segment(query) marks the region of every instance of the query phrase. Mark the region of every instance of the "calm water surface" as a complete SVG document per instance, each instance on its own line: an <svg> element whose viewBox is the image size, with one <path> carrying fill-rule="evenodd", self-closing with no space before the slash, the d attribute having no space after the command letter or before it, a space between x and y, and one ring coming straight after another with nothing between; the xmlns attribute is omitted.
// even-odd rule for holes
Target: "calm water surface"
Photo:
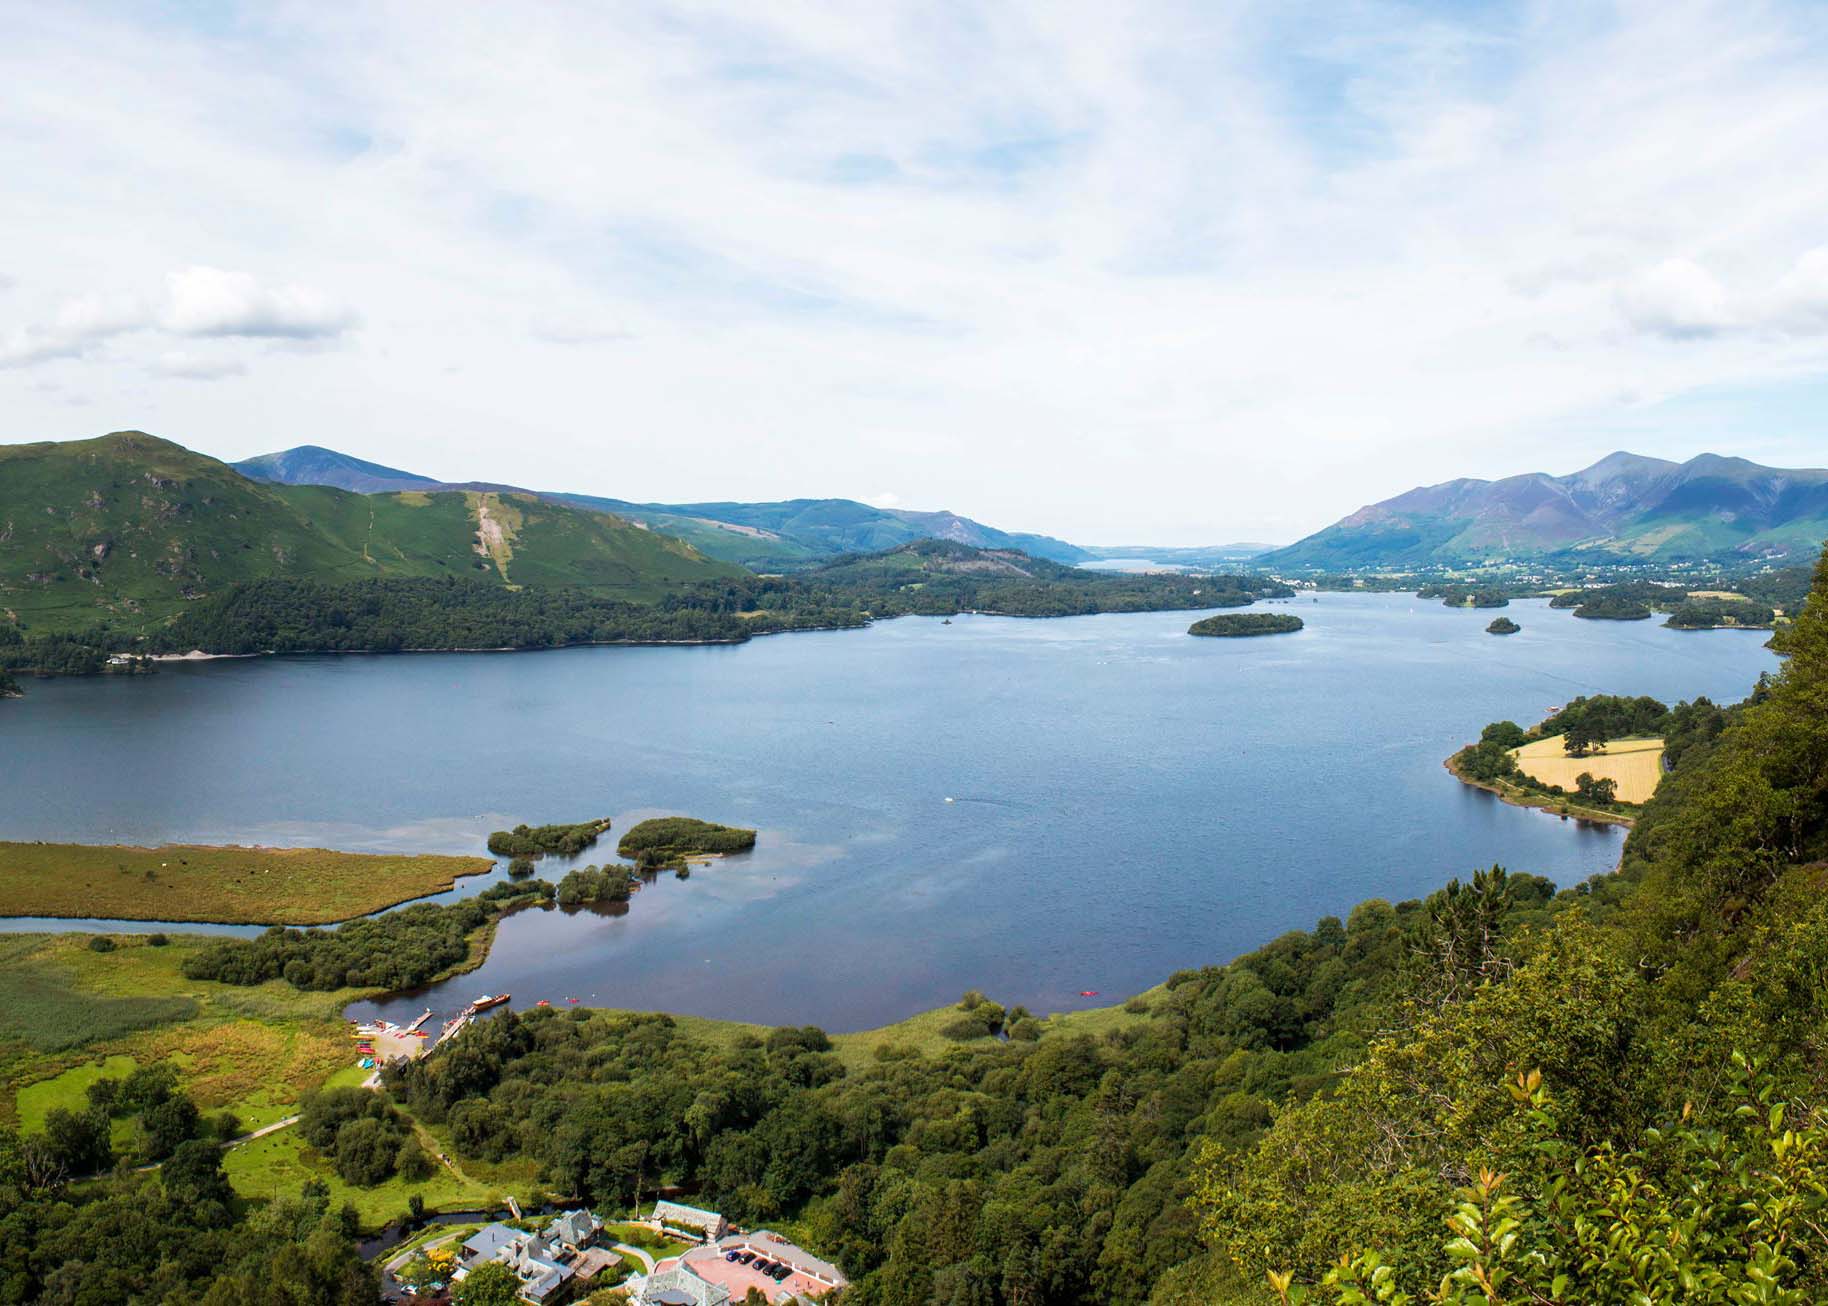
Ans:
<svg viewBox="0 0 1828 1306"><path fill-rule="evenodd" d="M731 647L578 649L534 654L262 659L174 667L150 678L32 682L27 700L0 707L0 838L313 844L360 850L478 851L487 832L504 824L682 813L760 828L757 851L641 890L625 915L529 911L507 920L485 967L427 995L388 1004L388 1015L454 1009L479 992L512 991L516 1006L566 1000L856 1030L952 1000L968 985L1044 1012L1112 1002L1183 967L1214 963L1371 896L1410 898L1493 861L1569 883L1616 864L1621 835L1502 804L1451 779L1440 761L1492 718L1531 722L1578 693L1613 692L1737 700L1775 661L1757 632L1672 632L1655 623L1583 622L1532 601L1510 607L1524 632L1502 639L1483 633L1490 616L1397 595L1328 595L1287 605L1308 623L1298 635L1242 640L1190 639L1184 612L1050 620L906 618L859 632L803 633Z"/></svg>

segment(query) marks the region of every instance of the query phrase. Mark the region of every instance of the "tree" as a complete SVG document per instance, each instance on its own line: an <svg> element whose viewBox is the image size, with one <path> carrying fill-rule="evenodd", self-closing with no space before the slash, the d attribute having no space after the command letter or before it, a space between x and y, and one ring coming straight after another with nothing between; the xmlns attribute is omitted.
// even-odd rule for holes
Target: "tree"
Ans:
<svg viewBox="0 0 1828 1306"><path fill-rule="evenodd" d="M183 1143L196 1137L200 1130L201 1120L199 1110L187 1095L178 1094L166 1098L147 1109L141 1117L142 1151L148 1160L157 1160L170 1156Z"/></svg>
<svg viewBox="0 0 1828 1306"><path fill-rule="evenodd" d="M45 1117L45 1135L50 1147L50 1155L68 1176L79 1176L108 1168L114 1161L109 1139L109 1119L105 1113L92 1109L78 1114L63 1108L52 1108Z"/></svg>
<svg viewBox="0 0 1828 1306"><path fill-rule="evenodd" d="M227 1206L234 1195L222 1167L221 1150L215 1143L204 1139L190 1139L179 1144L160 1170L160 1178L165 1191L174 1199L194 1205L206 1202L215 1202Z"/></svg>
<svg viewBox="0 0 1828 1306"><path fill-rule="evenodd" d="M1569 756L1586 757L1593 749L1603 748L1608 738L1601 724L1588 715L1581 715L1567 723L1563 731L1564 748Z"/></svg>
<svg viewBox="0 0 1828 1306"><path fill-rule="evenodd" d="M1596 778L1591 773L1583 772L1576 777L1576 786L1577 796L1583 801L1598 805L1612 805L1616 800L1617 785L1615 780L1608 777Z"/></svg>
<svg viewBox="0 0 1828 1306"><path fill-rule="evenodd" d="M518 1279L508 1267L500 1262L490 1261L474 1268L455 1288L452 1295L453 1306L515 1306L521 1285Z"/></svg>
<svg viewBox="0 0 1828 1306"><path fill-rule="evenodd" d="M370 1116L345 1123L336 1133L336 1172L348 1182L359 1186L368 1187L384 1182L393 1173L400 1145L397 1133L381 1120Z"/></svg>

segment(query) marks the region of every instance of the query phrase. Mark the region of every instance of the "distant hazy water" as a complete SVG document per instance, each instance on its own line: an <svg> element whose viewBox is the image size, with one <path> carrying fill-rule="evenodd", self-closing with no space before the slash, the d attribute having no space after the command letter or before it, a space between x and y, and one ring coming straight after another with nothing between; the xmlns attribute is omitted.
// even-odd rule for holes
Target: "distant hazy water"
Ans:
<svg viewBox="0 0 1828 1306"><path fill-rule="evenodd" d="M31 682L26 700L0 705L0 837L147 843L171 840L476 852L489 829L512 823L686 813L761 829L757 852L641 891L625 916L528 912L505 923L489 963L431 999L442 1010L484 991L512 990L518 1007L544 997L854 1030L954 999L968 986L1043 1012L1108 1002L1156 983L1177 968L1214 963L1371 896L1409 898L1494 861L1569 883L1615 865L1621 835L1504 805L1451 779L1440 761L1494 717L1529 722L1578 693L1613 692L1738 700L1775 661L1758 632L1672 632L1655 623L1583 622L1534 602L1512 604L1521 635L1486 636L1490 614L1396 596L1323 596L1286 605L1308 623L1300 634L1234 641L1189 638L1190 612L1044 620L902 619L861 631L776 636L741 646L228 661L170 668L151 678Z"/></svg>

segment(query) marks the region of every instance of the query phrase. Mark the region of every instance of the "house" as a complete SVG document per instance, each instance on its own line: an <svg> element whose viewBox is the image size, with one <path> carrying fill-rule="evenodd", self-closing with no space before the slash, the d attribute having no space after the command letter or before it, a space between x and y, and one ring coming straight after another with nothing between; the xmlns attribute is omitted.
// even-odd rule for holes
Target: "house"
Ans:
<svg viewBox="0 0 1828 1306"><path fill-rule="evenodd" d="M707 1242L723 1238L728 1231L728 1224L722 1215L716 1212L663 1200L656 1203L652 1218L660 1225L696 1231Z"/></svg>
<svg viewBox="0 0 1828 1306"><path fill-rule="evenodd" d="M837 1267L807 1252L782 1235L764 1230L746 1234L731 1234L720 1240L688 1249L674 1262L664 1262L646 1279L629 1279L623 1286L637 1306L723 1306L744 1301L754 1292L772 1306L799 1306L817 1301L848 1283Z"/></svg>
<svg viewBox="0 0 1828 1306"><path fill-rule="evenodd" d="M521 1299L537 1306L550 1298L574 1273L571 1265L557 1258L564 1255L562 1250L548 1243L543 1236L528 1236L508 1254L501 1257L522 1282Z"/></svg>
<svg viewBox="0 0 1828 1306"><path fill-rule="evenodd" d="M494 1223L480 1230L462 1243L459 1259L461 1265L469 1266L488 1260L496 1259L499 1253L528 1235L503 1223Z"/></svg>
<svg viewBox="0 0 1828 1306"><path fill-rule="evenodd" d="M588 1210L574 1210L561 1213L543 1232L543 1237L549 1242L562 1247L568 1252L575 1253L591 1245L603 1228L603 1223Z"/></svg>
<svg viewBox="0 0 1828 1306"><path fill-rule="evenodd" d="M848 1281L838 1267L812 1254L785 1237L768 1230L759 1230L751 1234L731 1236L720 1240L716 1248L719 1254L749 1251L777 1264L789 1267L798 1278L794 1281L803 1296L817 1296L829 1290L846 1286Z"/></svg>
<svg viewBox="0 0 1828 1306"><path fill-rule="evenodd" d="M574 1277L585 1281L620 1258L591 1246L602 1230L601 1221L586 1209L560 1213L541 1233L529 1233L502 1223L491 1224L464 1241L458 1255L458 1268L452 1278L460 1280L479 1265L492 1261L504 1263L522 1283L518 1297L532 1306L541 1306Z"/></svg>
<svg viewBox="0 0 1828 1306"><path fill-rule="evenodd" d="M731 1299L727 1289L697 1276L688 1269L677 1267L659 1270L643 1279L630 1281L625 1285L631 1292L635 1306L727 1306Z"/></svg>

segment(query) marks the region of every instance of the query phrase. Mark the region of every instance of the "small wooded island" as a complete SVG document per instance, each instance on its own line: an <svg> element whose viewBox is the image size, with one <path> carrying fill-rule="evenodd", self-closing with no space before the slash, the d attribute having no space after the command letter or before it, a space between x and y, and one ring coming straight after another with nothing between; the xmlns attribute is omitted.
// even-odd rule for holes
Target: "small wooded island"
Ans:
<svg viewBox="0 0 1828 1306"><path fill-rule="evenodd" d="M675 816L645 820L630 828L618 842L618 854L634 861L639 868L647 869L659 866L682 866L687 858L750 851L756 842L756 830L722 825L689 817Z"/></svg>
<svg viewBox="0 0 1828 1306"><path fill-rule="evenodd" d="M1242 637L1291 633L1301 630L1304 625L1302 619L1291 614L1275 613L1231 613L1212 616L1193 623L1187 632L1191 635L1213 637Z"/></svg>
<svg viewBox="0 0 1828 1306"><path fill-rule="evenodd" d="M492 832L487 841L488 850L496 855L520 858L536 858L548 855L574 856L593 845L600 836L610 828L611 822L607 818L573 824L553 824L531 827L523 823L510 830Z"/></svg>
<svg viewBox="0 0 1828 1306"><path fill-rule="evenodd" d="M1522 628L1518 623L1506 616L1500 616L1492 621L1486 628L1486 633L1496 635L1507 635L1518 633Z"/></svg>

